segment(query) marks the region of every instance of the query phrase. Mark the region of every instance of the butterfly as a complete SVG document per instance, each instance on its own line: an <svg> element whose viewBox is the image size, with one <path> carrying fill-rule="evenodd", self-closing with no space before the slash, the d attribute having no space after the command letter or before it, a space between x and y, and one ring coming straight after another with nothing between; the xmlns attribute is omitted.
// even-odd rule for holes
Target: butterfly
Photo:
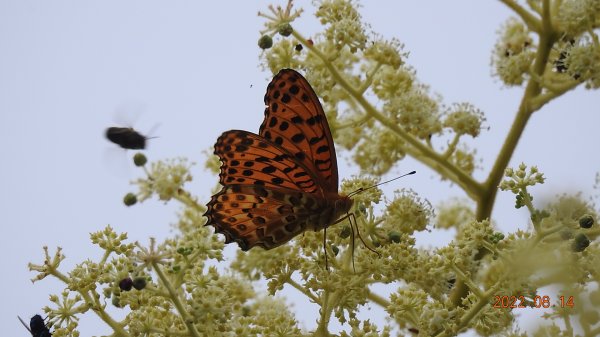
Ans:
<svg viewBox="0 0 600 337"><path fill-rule="evenodd" d="M346 218L353 203L349 197L338 193L338 169L335 149L331 132L322 105L307 80L293 69L282 69L271 81L264 96L265 108L264 119L257 134L240 130L225 131L217 140L214 152L221 161L219 178L222 189L210 198L205 215L208 219L206 225L212 225L217 233L225 234L225 243L236 242L244 252L258 245L267 250L282 245L306 230L320 231Z"/></svg>
<svg viewBox="0 0 600 337"><path fill-rule="evenodd" d="M51 334L48 328L45 324L44 319L40 315L36 314L31 318L30 323L28 328L27 324L18 316L17 317L25 327L32 335L34 337L51 337Z"/></svg>

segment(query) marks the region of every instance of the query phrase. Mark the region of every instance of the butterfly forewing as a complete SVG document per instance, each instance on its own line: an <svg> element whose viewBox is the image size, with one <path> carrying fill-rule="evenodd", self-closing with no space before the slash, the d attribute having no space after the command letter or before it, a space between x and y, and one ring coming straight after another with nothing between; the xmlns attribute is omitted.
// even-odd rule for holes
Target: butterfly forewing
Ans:
<svg viewBox="0 0 600 337"><path fill-rule="evenodd" d="M266 108L265 117L258 135L247 131L233 130L222 133L215 145L215 153L221 159L220 181L224 188L210 199L205 214L208 218L207 225L213 225L216 232L226 235L226 243L237 242L244 251L256 246L270 249L279 246L306 230L319 230L325 228L350 209L352 202L349 198L338 194L338 175L334 144L327 121L319 100L307 81L295 70L285 69L277 74L269 85L265 97Z"/></svg>
<svg viewBox="0 0 600 337"><path fill-rule="evenodd" d="M338 192L338 174L335 149L330 129L322 107L315 93L308 82L296 71L289 69L284 69L277 74L268 86L264 101L267 106L265 110L265 118L260 128L259 134L292 153L298 161L302 163L316 176L317 182L325 192Z"/></svg>

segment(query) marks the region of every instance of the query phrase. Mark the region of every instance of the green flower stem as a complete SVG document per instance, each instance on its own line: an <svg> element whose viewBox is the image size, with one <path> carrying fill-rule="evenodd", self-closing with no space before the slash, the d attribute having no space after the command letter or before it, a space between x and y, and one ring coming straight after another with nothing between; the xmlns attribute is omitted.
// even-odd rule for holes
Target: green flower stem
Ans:
<svg viewBox="0 0 600 337"><path fill-rule="evenodd" d="M106 262L108 258L112 252L113 251L105 251L102 258L99 263L99 266L103 266Z"/></svg>
<svg viewBox="0 0 600 337"><path fill-rule="evenodd" d="M573 328L570 320L570 316L565 311L561 311L561 315L565 323L565 331L567 336L573 336Z"/></svg>
<svg viewBox="0 0 600 337"><path fill-rule="evenodd" d="M374 76L381 67L383 65L379 62L377 62L377 63L370 72L368 72L365 80L357 90L357 92L361 95L363 95L366 91L371 86L373 79Z"/></svg>
<svg viewBox="0 0 600 337"><path fill-rule="evenodd" d="M538 237L540 241L549 236L556 233L565 228L564 225L560 224L545 230L541 230L537 233L537 237Z"/></svg>
<svg viewBox="0 0 600 337"><path fill-rule="evenodd" d="M483 241L482 244L483 247L496 256L499 256L500 258L504 258L503 254L497 250L495 245L487 241Z"/></svg>
<svg viewBox="0 0 600 337"><path fill-rule="evenodd" d="M175 199L181 202L185 205L199 212L204 213L205 210L203 206L199 205L196 200L192 197L190 193L183 189L179 189L177 193L175 195Z"/></svg>
<svg viewBox="0 0 600 337"><path fill-rule="evenodd" d="M599 236L600 236L600 228L597 227L599 226L593 226L595 227L591 229L587 229L585 232L588 237L592 240Z"/></svg>
<svg viewBox="0 0 600 337"><path fill-rule="evenodd" d="M131 336L123 328L122 324L116 321L104 310L102 305L95 300L100 297L95 291L90 291L94 293L94 296L90 296L89 292L77 291L81 296L86 303L91 306L92 311L109 326L114 330L114 335L112 336L127 337ZM59 277L55 275L53 276Z"/></svg>
<svg viewBox="0 0 600 337"><path fill-rule="evenodd" d="M535 110L532 109L531 100L537 96L541 91L541 87L538 81L530 79L527 85L518 110L516 117L494 164L484 185L484 193L479 200L476 215L477 220L481 220L490 218L494 203L500 181L520 139L529 119ZM532 72L538 76L540 76L544 73L552 47L556 39L556 34L552 29L549 18L542 17L543 26L544 30L540 33L540 41L533 67ZM544 13L548 12L548 0L544 0Z"/></svg>
<svg viewBox="0 0 600 337"><path fill-rule="evenodd" d="M94 307L92 309L104 322L112 328L114 332L113 336L127 337L131 335L126 332L123 328L122 324L116 321L107 313L102 308L100 304L95 302L93 298L87 293L79 292L79 293L85 301L87 303L94 303ZM96 294L95 299L100 297Z"/></svg>
<svg viewBox="0 0 600 337"><path fill-rule="evenodd" d="M388 301L384 298L376 294L369 290L368 289L367 297L370 301L376 304L377 304L383 308L386 309L389 307L390 303L389 301Z"/></svg>
<svg viewBox="0 0 600 337"><path fill-rule="evenodd" d="M538 14L540 14L541 16L542 11L537 2L536 1L538 0L528 0L526 1L530 8Z"/></svg>
<svg viewBox="0 0 600 337"><path fill-rule="evenodd" d="M597 328L590 330L589 333L585 334L585 337L592 336L596 336L600 335L600 327L597 327Z"/></svg>
<svg viewBox="0 0 600 337"><path fill-rule="evenodd" d="M550 0L543 0L542 15L542 24L544 32L549 33L551 36L554 32L554 28L552 24L552 18L550 4Z"/></svg>
<svg viewBox="0 0 600 337"><path fill-rule="evenodd" d="M458 279L462 280L469 289L472 292L479 298L483 298L484 296L483 292L472 282L470 278L466 275L453 263L450 264L451 268L456 274L457 279Z"/></svg>
<svg viewBox="0 0 600 337"><path fill-rule="evenodd" d="M534 214L536 210L535 209L532 203L532 201L526 187L524 186L520 189L523 193L524 199L523 197L523 202L527 208L530 214ZM536 233L540 233L540 225L539 221L532 221L532 223Z"/></svg>
<svg viewBox="0 0 600 337"><path fill-rule="evenodd" d="M157 334L161 336L180 336L184 337L185 336L189 336L187 331L177 331L161 329L150 327L147 331L152 334Z"/></svg>
<svg viewBox="0 0 600 337"><path fill-rule="evenodd" d="M162 270L160 266L157 262L153 261L151 264L157 275L160 279L162 283L167 290L170 298L175 307L181 316L183 321L191 335L195 337L200 337L200 335L192 321L192 319L189 315L177 293Z"/></svg>
<svg viewBox="0 0 600 337"><path fill-rule="evenodd" d="M497 288L500 284L500 281L494 286L484 293L482 295L477 302L472 306L469 309L462 317L458 325L459 332L462 329L467 327L470 323L481 311L485 306L490 304L490 300L492 299L494 294L497 292Z"/></svg>
<svg viewBox="0 0 600 337"><path fill-rule="evenodd" d="M460 331L468 327L473 319L478 315L485 306L490 304L490 301L496 293L497 289L501 282L497 282L494 286L480 296L478 301L469 308L469 310L465 312L461 319L458 323L455 331ZM443 329L439 330L432 334L432 336L440 337L453 336L455 335L454 331L446 331Z"/></svg>
<svg viewBox="0 0 600 337"><path fill-rule="evenodd" d="M340 266L346 270L350 270L350 267L354 268L353 262L354 254L356 251L356 245L355 241L351 242L349 247L344 252L340 258L341 259L334 259L336 260L340 260Z"/></svg>
<svg viewBox="0 0 600 337"><path fill-rule="evenodd" d="M461 135L459 134L455 134L452 141L451 142L446 150L442 155L442 158L444 158L444 160L448 160L452 154L453 154L456 149L456 145L457 145L460 139Z"/></svg>
<svg viewBox="0 0 600 337"><path fill-rule="evenodd" d="M337 128L340 129L344 129L349 127L353 127L357 125L359 125L363 123L366 123L370 118L367 114L359 119L354 121L349 121L349 122L345 124L341 124L337 125Z"/></svg>
<svg viewBox="0 0 600 337"><path fill-rule="evenodd" d="M317 328L315 331L314 335L318 337L326 337L330 336L328 329L328 325L331 318L331 311L333 310L333 306L331 306L329 302L331 293L327 289L323 289L323 293L320 302L316 302L321 304L320 316Z"/></svg>
<svg viewBox="0 0 600 337"><path fill-rule="evenodd" d="M297 282L290 278L289 277L286 281L286 283L287 283L299 291L315 303L319 304L319 299L311 292L307 289L299 284Z"/></svg>
<svg viewBox="0 0 600 337"><path fill-rule="evenodd" d="M316 48L308 43L303 36L294 30L292 34L295 38L310 49L317 57L321 59L336 81L338 85L342 86L361 106L368 114L393 131L401 138L411 145L405 151L428 166L439 172L441 175L459 185L472 199L477 201L484 191L480 183L451 163L443 158L443 156L434 151L421 142L407 133L394 122L375 109L361 93L351 86L342 76L331 62Z"/></svg>
<svg viewBox="0 0 600 337"><path fill-rule="evenodd" d="M527 25L530 30L540 33L541 29L541 24L540 20L533 15L528 11L513 0L499 0L518 14L521 18Z"/></svg>
<svg viewBox="0 0 600 337"><path fill-rule="evenodd" d="M555 98L559 97L576 87L583 82L572 80L562 84L563 85L543 85L550 90L531 99L530 105L533 111L539 110L546 104Z"/></svg>
<svg viewBox="0 0 600 337"><path fill-rule="evenodd" d="M169 297L169 293L165 291L161 291L161 290L150 283L148 283L144 289L144 291L151 292L156 295L159 296L161 296L167 298Z"/></svg>

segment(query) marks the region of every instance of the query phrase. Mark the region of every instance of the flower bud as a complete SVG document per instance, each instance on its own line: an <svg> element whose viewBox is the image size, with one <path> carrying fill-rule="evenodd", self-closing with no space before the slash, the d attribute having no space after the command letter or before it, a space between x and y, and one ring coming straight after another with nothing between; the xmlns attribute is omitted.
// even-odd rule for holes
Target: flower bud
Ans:
<svg viewBox="0 0 600 337"><path fill-rule="evenodd" d="M340 237L344 239L349 237L351 233L351 228L348 226L344 226L341 231L339 235Z"/></svg>
<svg viewBox="0 0 600 337"><path fill-rule="evenodd" d="M273 43L273 41L271 37L267 35L263 35L258 41L258 46L262 49L268 49L272 47Z"/></svg>
<svg viewBox="0 0 600 337"><path fill-rule="evenodd" d="M339 248L335 245L331 245L333 246L331 247L335 257L336 256L337 256L339 252Z"/></svg>
<svg viewBox="0 0 600 337"><path fill-rule="evenodd" d="M120 297L118 296L114 296L111 301L113 305L114 306L118 308L121 308L120 301Z"/></svg>
<svg viewBox="0 0 600 337"><path fill-rule="evenodd" d="M579 223L580 227L585 228L591 228L594 223L594 219L591 215L587 214L586 214L579 219Z"/></svg>
<svg viewBox="0 0 600 337"><path fill-rule="evenodd" d="M388 238L391 242L398 243L399 243L401 239L401 235L399 232L395 231L392 231L388 233Z"/></svg>
<svg viewBox="0 0 600 337"><path fill-rule="evenodd" d="M131 206L137 203L137 197L136 195L132 193L127 193L129 194L126 194L123 200L124 204L127 206Z"/></svg>
<svg viewBox="0 0 600 337"><path fill-rule="evenodd" d="M133 286L133 282L131 278L129 277L122 279L119 283L119 288L124 291L129 291L131 290Z"/></svg>
<svg viewBox="0 0 600 337"><path fill-rule="evenodd" d="M135 277L132 283L133 287L137 290L141 290L144 289L147 284L146 278L144 277Z"/></svg>
<svg viewBox="0 0 600 337"><path fill-rule="evenodd" d="M292 34L293 30L292 26L288 23L284 23L286 24L282 24L278 29L278 33L283 36L286 37Z"/></svg>
<svg viewBox="0 0 600 337"><path fill-rule="evenodd" d="M590 241L586 235L582 233L576 235L573 242L571 247L573 251L577 252L581 252L585 250L589 245Z"/></svg>
<svg viewBox="0 0 600 337"><path fill-rule="evenodd" d="M142 166L144 166L147 162L147 158L143 153L139 152L135 154L133 158L134 164L139 167Z"/></svg>

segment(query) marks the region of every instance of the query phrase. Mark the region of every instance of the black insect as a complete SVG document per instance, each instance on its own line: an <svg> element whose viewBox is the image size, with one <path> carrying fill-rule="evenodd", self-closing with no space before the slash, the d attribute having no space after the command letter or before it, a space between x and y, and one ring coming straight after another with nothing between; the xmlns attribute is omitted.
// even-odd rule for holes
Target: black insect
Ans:
<svg viewBox="0 0 600 337"><path fill-rule="evenodd" d="M147 137L141 134L132 128L128 127L108 127L105 134L108 140L118 145L124 149L133 149L131 150L146 149L146 141L152 137Z"/></svg>
<svg viewBox="0 0 600 337"><path fill-rule="evenodd" d="M565 73L568 69L566 62L567 55L567 51L563 50L564 51L561 51L558 58L554 61L555 71L559 73Z"/></svg>
<svg viewBox="0 0 600 337"><path fill-rule="evenodd" d="M18 318L25 327L31 334L34 337L51 337L52 335L49 330L45 323L43 318L37 314L31 318L29 326L19 317Z"/></svg>

